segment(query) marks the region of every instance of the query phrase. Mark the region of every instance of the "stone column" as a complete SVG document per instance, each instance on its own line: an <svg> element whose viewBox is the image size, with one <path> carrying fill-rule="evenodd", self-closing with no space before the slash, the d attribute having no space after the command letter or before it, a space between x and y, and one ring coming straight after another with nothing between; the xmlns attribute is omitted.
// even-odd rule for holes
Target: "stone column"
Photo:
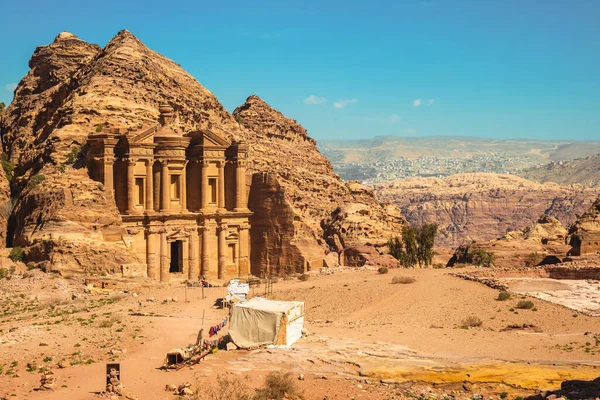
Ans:
<svg viewBox="0 0 600 400"><path fill-rule="evenodd" d="M134 205L134 191L135 187L134 176L134 169L136 162L131 158L127 160L127 205L126 214L132 214L135 212Z"/></svg>
<svg viewBox="0 0 600 400"><path fill-rule="evenodd" d="M164 282L168 281L169 269L170 265L169 264L168 249L167 243L166 232L164 229L160 231L160 238L159 236L160 243L160 282Z"/></svg>
<svg viewBox="0 0 600 400"><path fill-rule="evenodd" d="M146 160L145 164L146 168L145 201L145 212L150 213L154 211L153 198L154 191L153 188L153 160Z"/></svg>
<svg viewBox="0 0 600 400"><path fill-rule="evenodd" d="M245 161L238 160L236 164L236 196L235 211L243 211L247 209L246 188L246 168Z"/></svg>
<svg viewBox="0 0 600 400"><path fill-rule="evenodd" d="M158 279L156 265L156 241L157 237L155 233L148 229L146 232L146 253L147 269L147 276L152 279Z"/></svg>
<svg viewBox="0 0 600 400"><path fill-rule="evenodd" d="M228 229L227 224L222 223L219 227L218 232L218 279L222 279L224 278L226 262L227 253L226 234Z"/></svg>
<svg viewBox="0 0 600 400"><path fill-rule="evenodd" d="M208 250L209 250L209 229L207 225L200 227L200 231L202 236L202 243L201 256L202 260L201 269L201 275L207 275L210 270L210 258Z"/></svg>
<svg viewBox="0 0 600 400"><path fill-rule="evenodd" d="M209 189L208 182L208 168L209 164L208 161L203 161L200 163L201 169L201 209L204 210L208 207L208 193Z"/></svg>
<svg viewBox="0 0 600 400"><path fill-rule="evenodd" d="M224 169L225 161L219 161L217 165L218 167L218 188L217 205L219 209L225 209L225 178Z"/></svg>
<svg viewBox="0 0 600 400"><path fill-rule="evenodd" d="M114 175L113 169L114 161L114 157L110 156L104 156L103 161L103 184L107 190L114 190L114 181L113 183Z"/></svg>
<svg viewBox="0 0 600 400"><path fill-rule="evenodd" d="M198 229L194 229L190 231L189 242L189 256L188 254L189 261L188 276L188 280L193 282L198 280L199 272L198 245Z"/></svg>
<svg viewBox="0 0 600 400"><path fill-rule="evenodd" d="M161 163L161 203L160 212L168 212L170 209L170 176L169 172L168 161L164 160Z"/></svg>
<svg viewBox="0 0 600 400"><path fill-rule="evenodd" d="M241 224L239 227L239 238L238 243L239 251L238 249L239 259L238 263L239 267L238 273L240 277L247 276L250 274L249 249L249 224Z"/></svg>
<svg viewBox="0 0 600 400"><path fill-rule="evenodd" d="M186 171L187 165L187 161L185 161L182 171L180 180L181 182L181 190L180 194L181 198L180 202L181 206L181 212L187 212L187 175Z"/></svg>

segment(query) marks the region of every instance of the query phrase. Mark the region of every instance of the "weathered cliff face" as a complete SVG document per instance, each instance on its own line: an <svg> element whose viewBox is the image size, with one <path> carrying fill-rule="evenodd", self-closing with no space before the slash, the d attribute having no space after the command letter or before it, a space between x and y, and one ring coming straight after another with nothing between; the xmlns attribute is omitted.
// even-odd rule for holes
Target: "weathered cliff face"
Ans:
<svg viewBox="0 0 600 400"><path fill-rule="evenodd" d="M30 61L30 70L17 87L14 100L8 108L2 121L1 130L4 149L17 166L13 183L14 192L19 194L8 231L16 245L33 246L26 255L29 260L56 259L60 254L60 265L66 270L76 270L89 261L83 254L98 254L99 265L108 270L115 270L123 263L144 262L122 241L120 221L114 199L105 195L103 187L89 178L81 162L88 133L108 127L134 127L158 121L158 104L168 101L175 109L176 120L172 127L180 133L199 127L206 127L224 135L232 136L239 126L213 95L174 62L147 48L129 32L121 31L103 48L89 44L68 33L61 33L52 44L37 48Z"/></svg>
<svg viewBox="0 0 600 400"><path fill-rule="evenodd" d="M586 212L578 218L576 222L571 227L569 231L568 243L572 246L570 254L576 256L580 256L592 254L600 252L600 198L598 198Z"/></svg>
<svg viewBox="0 0 600 400"><path fill-rule="evenodd" d="M254 265L267 263L271 269L277 262L278 268L300 271L307 267L311 268L325 264L332 266L340 262L347 265L380 264L390 262L385 245L388 238L398 235L405 221L394 206L382 206L375 199L372 192L357 183L345 184L333 171L331 163L318 151L315 141L307 135L306 130L294 120L287 118L253 94L233 112L234 118L247 130L242 132L242 138L250 144L249 171L260 174L253 178L253 186L250 193L249 207L255 213L251 222L252 228L260 238L253 237ZM260 246L261 241L270 244Z"/></svg>
<svg viewBox="0 0 600 400"><path fill-rule="evenodd" d="M9 241L28 248L26 259L38 262L51 259L61 270L76 271L97 264L109 271L117 270L120 264L143 262L144 255L136 255L124 239L122 224L114 201L101 185L89 178L83 162L86 149L85 144L89 133L109 128L132 128L157 123L159 104L166 102L174 108L174 122L170 126L179 135L202 127L231 140L244 139L250 143L249 174L262 174L264 179L252 178L250 205L257 214L251 240L255 274L270 269L275 273L292 270L297 271L324 264L334 265L339 257L327 242L341 245L340 253L355 242L362 244L376 229L346 234L342 223L339 229L328 229L332 238L325 238L322 224L336 208L355 201L364 203L363 195L355 195L332 171L331 164L316 150L315 143L295 121L287 119L254 96L238 110L235 118L224 109L215 96L174 62L149 49L128 31L121 31L103 48L89 44L68 33L62 33L48 46L38 47L30 61L30 70L17 87L14 100L8 108L0 126L4 149L17 166L12 186L18 198L8 226ZM360 211L366 222L388 221L385 210L370 196L368 212ZM394 224L384 226L392 230L404 220L394 215ZM380 240L384 240L392 233L385 231Z"/></svg>
<svg viewBox="0 0 600 400"><path fill-rule="evenodd" d="M452 267L458 264L477 264L481 257L481 252L492 254L493 266L507 268L520 268L559 263L565 258L570 247L566 243L567 230L556 218L543 214L535 223L521 230L508 232L502 237L496 240L484 241L478 241L459 246L447 265Z"/></svg>
<svg viewBox="0 0 600 400"><path fill-rule="evenodd" d="M419 178L400 180L374 185L375 194L382 200L396 203L405 217L411 224L437 222L440 228L436 242L436 246L455 247L472 240L481 241L491 240L503 236L506 232L525 228L536 221L539 216L544 213L557 218L563 225L568 226L575 221L577 214L583 213L600 194L598 189L585 188L581 185L563 186L551 183L541 184L510 175L502 175L479 173L454 175L443 179L433 178Z"/></svg>
<svg viewBox="0 0 600 400"><path fill-rule="evenodd" d="M9 181L5 172L0 169L0 248L4 248L6 246L7 238L8 224L8 220L12 212L13 204L11 197Z"/></svg>

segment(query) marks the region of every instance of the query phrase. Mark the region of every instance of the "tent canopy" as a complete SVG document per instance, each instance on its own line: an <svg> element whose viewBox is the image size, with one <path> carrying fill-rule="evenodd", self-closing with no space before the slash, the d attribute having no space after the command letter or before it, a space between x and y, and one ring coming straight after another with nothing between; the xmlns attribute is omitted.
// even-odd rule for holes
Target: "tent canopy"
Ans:
<svg viewBox="0 0 600 400"><path fill-rule="evenodd" d="M237 304L232 308L229 333L232 340L238 347L245 348L270 344L283 345L290 345L301 337L304 324L304 302L292 302L276 301L259 298L254 298L249 301Z"/></svg>

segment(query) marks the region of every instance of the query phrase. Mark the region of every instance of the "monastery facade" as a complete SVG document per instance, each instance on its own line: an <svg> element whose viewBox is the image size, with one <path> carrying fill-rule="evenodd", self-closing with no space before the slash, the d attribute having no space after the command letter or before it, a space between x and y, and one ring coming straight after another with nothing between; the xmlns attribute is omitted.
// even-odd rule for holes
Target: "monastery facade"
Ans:
<svg viewBox="0 0 600 400"><path fill-rule="evenodd" d="M145 254L146 268L143 274L156 280L165 281L175 278L197 281L199 276L204 275L209 279L225 279L250 275L249 246L249 218L252 214L247 207L246 181L247 145L242 142L229 142L213 132L202 129L179 136L169 126L173 120L173 109L167 104L160 106L160 124L136 131L113 129L104 129L88 136L88 168L92 178L113 189L115 200L126 230L125 242L138 254Z"/></svg>

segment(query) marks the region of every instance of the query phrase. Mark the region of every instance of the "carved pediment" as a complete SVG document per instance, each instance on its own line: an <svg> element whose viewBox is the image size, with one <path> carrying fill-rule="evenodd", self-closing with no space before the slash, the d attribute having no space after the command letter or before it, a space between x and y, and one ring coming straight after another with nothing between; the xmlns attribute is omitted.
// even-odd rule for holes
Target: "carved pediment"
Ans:
<svg viewBox="0 0 600 400"><path fill-rule="evenodd" d="M186 135L192 138L190 143L193 145L199 145L205 147L227 147L231 144L227 140L216 134L215 133L205 129L201 129L196 131L191 132Z"/></svg>
<svg viewBox="0 0 600 400"><path fill-rule="evenodd" d="M154 135L157 131L159 125L154 125L156 126L145 127L140 130L127 132L123 137L123 142L129 146L141 144L154 144Z"/></svg>

